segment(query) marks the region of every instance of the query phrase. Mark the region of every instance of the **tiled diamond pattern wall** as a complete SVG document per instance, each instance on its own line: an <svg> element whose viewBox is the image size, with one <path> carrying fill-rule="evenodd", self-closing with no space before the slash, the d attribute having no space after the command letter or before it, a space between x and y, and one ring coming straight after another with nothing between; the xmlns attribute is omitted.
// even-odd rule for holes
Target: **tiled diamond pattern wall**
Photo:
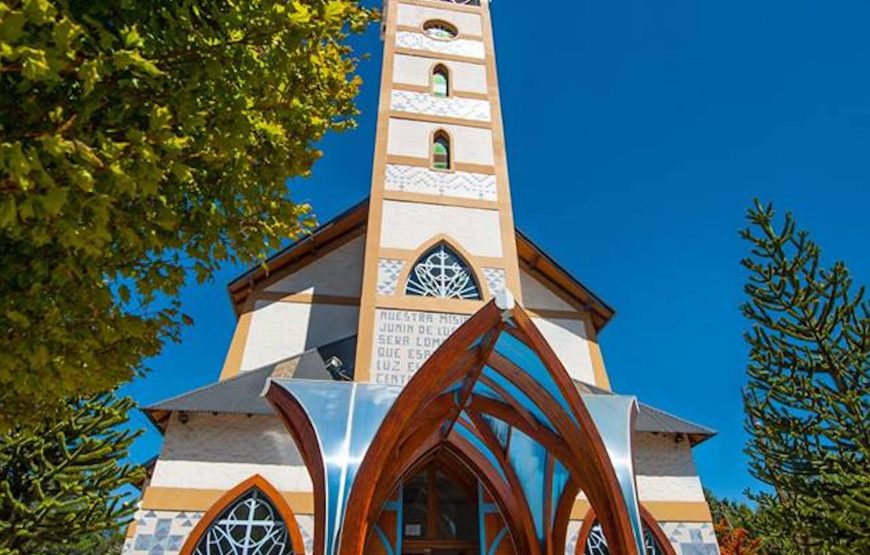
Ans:
<svg viewBox="0 0 870 555"><path fill-rule="evenodd" d="M141 510L136 513L136 532L134 536L126 540L122 551L122 555L176 555L181 549L190 533L205 513L193 511L163 511ZM300 530L307 555L313 551L314 520L312 515L300 514L295 517Z"/></svg>
<svg viewBox="0 0 870 555"><path fill-rule="evenodd" d="M393 110L429 115L458 118L477 121L490 121L490 109L489 102L485 100L454 97L439 97L426 93L398 90L394 90L391 94L391 106Z"/></svg>
<svg viewBox="0 0 870 555"><path fill-rule="evenodd" d="M448 41L436 40L419 33L404 31L398 31L396 38L396 44L398 47L419 50L426 50L438 53L449 54L481 59L485 58L485 52L483 42L476 40L459 39Z"/></svg>
<svg viewBox="0 0 870 555"><path fill-rule="evenodd" d="M678 555L719 555L719 550L713 527L710 523L682 522L659 522L662 528ZM583 520L571 520L569 524L566 538L565 555L574 555L577 541Z"/></svg>
<svg viewBox="0 0 870 555"><path fill-rule="evenodd" d="M123 555L172 555L180 551L187 537L202 516L203 512L187 512L139 510L136 515L136 535L127 539L123 551Z"/></svg>
<svg viewBox="0 0 870 555"><path fill-rule="evenodd" d="M501 268L491 268L483 267L482 271L490 294L494 296L505 288L505 283L506 277L505 270Z"/></svg>
<svg viewBox="0 0 870 555"><path fill-rule="evenodd" d="M399 277L404 266L404 261L395 259L382 259L379 260L377 290L378 294L385 295L393 295L396 293Z"/></svg>
<svg viewBox="0 0 870 555"><path fill-rule="evenodd" d="M447 172L435 171L427 168L394 164L387 164L385 175L385 189L390 190L406 191L408 192L493 201L497 200L496 175L464 172Z"/></svg>

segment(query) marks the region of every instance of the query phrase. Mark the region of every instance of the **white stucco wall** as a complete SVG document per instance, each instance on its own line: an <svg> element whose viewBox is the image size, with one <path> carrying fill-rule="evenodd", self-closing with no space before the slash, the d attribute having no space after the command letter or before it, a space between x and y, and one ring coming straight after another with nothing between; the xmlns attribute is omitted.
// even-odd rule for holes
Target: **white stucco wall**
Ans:
<svg viewBox="0 0 870 555"><path fill-rule="evenodd" d="M499 212L494 210L392 201L384 201L383 206L383 218L380 242L382 247L415 250L432 239L436 235L443 233L455 240L472 255L494 257L502 256L502 246L499 221Z"/></svg>
<svg viewBox="0 0 870 555"><path fill-rule="evenodd" d="M238 463L224 463L216 462L159 460L155 466L152 483L156 487L168 487L218 490L230 488L257 474L261 475L280 491L312 491L313 486L307 469L303 466L290 466Z"/></svg>
<svg viewBox="0 0 870 555"><path fill-rule="evenodd" d="M187 423L182 423L174 415L167 428L159 461L200 461L208 463L228 463L291 466L305 466L291 436L276 415L251 415L196 413L189 413ZM152 480L152 485L158 485Z"/></svg>
<svg viewBox="0 0 870 555"><path fill-rule="evenodd" d="M215 490L230 489L256 474L261 475L281 492L293 491L312 492L312 483L308 472L293 440L276 416L197 413L189 413L187 423L181 423L175 415L166 430L162 452L154 468L150 483L152 487L204 489Z"/></svg>
<svg viewBox="0 0 870 555"><path fill-rule="evenodd" d="M571 377L591 384L595 383L594 369L588 344L586 338L585 324L581 320L563 319L554 319L533 317L533 321L548 342Z"/></svg>
<svg viewBox="0 0 870 555"><path fill-rule="evenodd" d="M394 59L393 74L393 81L397 83L429 87L431 73L434 66L439 63L445 65L450 72L451 86L455 91L482 93L487 93L486 67L481 64L453 61L445 61L423 56L413 56L402 54L397 54Z"/></svg>
<svg viewBox="0 0 870 555"><path fill-rule="evenodd" d="M527 271L521 270L520 275L520 281L525 307L532 309L542 309L572 311L576 309L549 289Z"/></svg>
<svg viewBox="0 0 870 555"><path fill-rule="evenodd" d="M704 502L705 500L700 479L695 468L690 447L687 441L675 442L672 435L665 435L643 432L634 435L635 466L638 494L641 501ZM581 492L577 499L586 499L585 495Z"/></svg>
<svg viewBox="0 0 870 555"><path fill-rule="evenodd" d="M241 363L241 371L253 370L282 360L301 353L309 349L336 341L355 334L357 329L359 308L355 306L336 305L320 303L277 302L257 301L251 319L251 323Z"/></svg>
<svg viewBox="0 0 870 555"><path fill-rule="evenodd" d="M656 501L705 501L700 479L694 464L690 446L687 441L675 442L673 436L648 433L635 434L636 471L639 495L641 500Z"/></svg>
<svg viewBox="0 0 870 555"><path fill-rule="evenodd" d="M387 154L413 157L429 160L432 133L441 128L450 135L452 143L451 153L455 162L477 164L490 166L494 165L492 132L488 129L453 125L448 125L404 119L393 118L389 119Z"/></svg>
<svg viewBox="0 0 870 555"><path fill-rule="evenodd" d="M398 25L420 27L428 20L441 20L453 24L461 34L477 36L482 36L482 24L480 16L477 14L452 10L402 4L398 4L397 21Z"/></svg>
<svg viewBox="0 0 870 555"><path fill-rule="evenodd" d="M361 236L352 240L266 288L270 292L301 293L348 296L358 297L361 289L362 269L365 237Z"/></svg>

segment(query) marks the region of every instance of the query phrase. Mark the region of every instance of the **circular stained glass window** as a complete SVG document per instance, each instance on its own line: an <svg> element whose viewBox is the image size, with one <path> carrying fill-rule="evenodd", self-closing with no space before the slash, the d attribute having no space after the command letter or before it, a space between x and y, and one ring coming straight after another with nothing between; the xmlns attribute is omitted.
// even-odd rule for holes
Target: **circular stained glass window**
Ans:
<svg viewBox="0 0 870 555"><path fill-rule="evenodd" d="M451 24L444 21L437 20L433 20L425 23L423 27L424 33L431 38L442 40L451 40L457 37L458 31L456 27Z"/></svg>

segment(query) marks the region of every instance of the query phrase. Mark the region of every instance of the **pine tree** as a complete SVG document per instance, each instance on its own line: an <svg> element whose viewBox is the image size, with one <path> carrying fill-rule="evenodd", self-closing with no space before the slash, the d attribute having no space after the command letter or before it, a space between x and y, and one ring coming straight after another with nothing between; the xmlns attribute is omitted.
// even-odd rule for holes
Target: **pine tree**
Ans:
<svg viewBox="0 0 870 555"><path fill-rule="evenodd" d="M765 547L775 553L790 554L867 553L870 524L870 458L870 307L864 299L864 287L856 287L845 265L838 261L829 268L822 267L820 249L787 213L780 223L772 207L757 203L748 212L749 227L740 233L751 245L751 254L741 263L750 272L744 289L748 297L741 310L752 326L745 336L750 348L747 386L744 392L746 427L751 436L747 449L753 475L772 488L770 493L756 494L757 516L755 523L763 536Z"/></svg>
<svg viewBox="0 0 870 555"><path fill-rule="evenodd" d="M141 469L123 462L137 433L124 428L129 410L134 406L132 400L107 393L96 396L71 401L56 413L38 423L18 427L0 437L0 555L19 555L41 553L86 553L78 550L83 546L104 543L131 517L134 507L126 501L126 491L142 477Z"/></svg>

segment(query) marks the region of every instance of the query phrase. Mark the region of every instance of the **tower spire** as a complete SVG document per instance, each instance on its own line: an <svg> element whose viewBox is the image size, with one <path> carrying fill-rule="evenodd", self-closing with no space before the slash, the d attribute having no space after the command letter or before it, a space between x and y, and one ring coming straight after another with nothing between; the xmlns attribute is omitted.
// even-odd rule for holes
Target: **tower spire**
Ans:
<svg viewBox="0 0 870 555"><path fill-rule="evenodd" d="M356 373L357 380L402 385L433 350L469 316L505 287L522 299L489 5L486 0L385 0L384 51L361 300Z"/></svg>

